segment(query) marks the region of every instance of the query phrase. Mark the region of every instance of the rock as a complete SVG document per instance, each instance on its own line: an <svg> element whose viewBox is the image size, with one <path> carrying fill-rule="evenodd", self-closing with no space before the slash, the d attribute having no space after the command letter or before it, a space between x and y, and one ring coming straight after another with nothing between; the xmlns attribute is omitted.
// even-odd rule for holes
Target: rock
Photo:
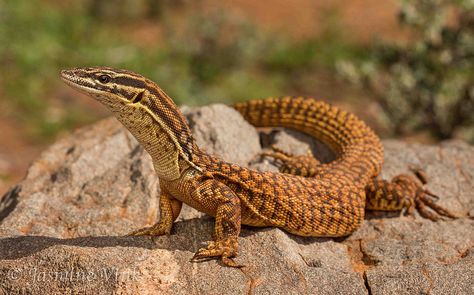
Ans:
<svg viewBox="0 0 474 295"><path fill-rule="evenodd" d="M232 110L230 112L228 107L222 104L215 104L213 105L196 108L191 111L184 111L197 143L202 149L211 154L220 156L222 159L246 166L261 150L258 133L254 127L244 120L238 113ZM243 139L245 139L245 148L242 148Z"/></svg>
<svg viewBox="0 0 474 295"><path fill-rule="evenodd" d="M25 179L0 199L0 294L30 293L35 294L75 293L112 294L240 294L244 293L267 294L422 294L474 294L474 276L474 147L458 141L445 142L435 146L412 144L391 140L385 141L386 159L382 175L386 178L409 171L409 165L424 168L429 176L429 188L440 196L439 203L463 217L457 220L433 222L419 217L410 217L378 212L369 213L361 228L347 238L303 238L272 228L255 228L243 226L240 242L240 256L235 260L248 267L241 269L224 268L215 260L199 263L188 262L195 251L212 236L214 220L185 205L171 236L155 238L123 236L132 230L154 223L158 215L159 186L148 155L115 119L111 118L75 132L47 149L31 166ZM230 108L220 105L185 110L198 142L208 151L222 156L227 160L263 170L277 170L269 160L255 161L261 150L273 144L291 153L300 154L310 149L323 161L329 160L332 154L304 136L285 130L259 133Z"/></svg>
<svg viewBox="0 0 474 295"><path fill-rule="evenodd" d="M297 156L298 155L311 155L317 158L321 163L327 163L335 159L335 156L329 148L322 143L305 134L297 132L292 130L283 129L281 130L276 130L270 133L270 138L266 147L274 147L286 153Z"/></svg>
<svg viewBox="0 0 474 295"><path fill-rule="evenodd" d="M462 256L450 263L413 262L403 266L388 266L378 267L367 271L367 280L371 290L371 294L464 294L474 294L474 289L472 280L474 276L474 258L472 250L466 256Z"/></svg>

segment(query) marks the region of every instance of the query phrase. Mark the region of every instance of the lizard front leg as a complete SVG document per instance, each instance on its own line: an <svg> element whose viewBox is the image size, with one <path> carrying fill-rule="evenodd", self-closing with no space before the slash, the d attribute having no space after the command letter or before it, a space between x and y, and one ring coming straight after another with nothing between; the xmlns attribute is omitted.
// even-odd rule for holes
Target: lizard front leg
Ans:
<svg viewBox="0 0 474 295"><path fill-rule="evenodd" d="M157 223L150 227L146 227L132 232L127 235L133 236L137 236L148 235L152 236L169 235L171 231L173 223L179 215L182 206L182 202L174 198L165 190L161 187L160 204L160 219Z"/></svg>
<svg viewBox="0 0 474 295"><path fill-rule="evenodd" d="M238 247L238 238L241 227L241 207L240 200L232 190L224 184L214 179L207 179L193 192L193 198L206 207L210 211L215 212L215 218L214 241L208 242L208 247L199 249L192 259L192 261L214 257L221 257L222 262L227 266L234 267L240 267L231 258L237 255Z"/></svg>

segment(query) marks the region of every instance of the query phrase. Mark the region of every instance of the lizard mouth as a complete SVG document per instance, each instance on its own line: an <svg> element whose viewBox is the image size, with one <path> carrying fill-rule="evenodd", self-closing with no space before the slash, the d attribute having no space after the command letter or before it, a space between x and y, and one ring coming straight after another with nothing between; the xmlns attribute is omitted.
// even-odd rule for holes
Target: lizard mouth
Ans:
<svg viewBox="0 0 474 295"><path fill-rule="evenodd" d="M86 78L79 75L75 69L72 69L68 70L63 70L59 73L61 78L65 83L73 88L78 90L87 94L94 93L100 93L100 91L94 87L96 85L90 81Z"/></svg>

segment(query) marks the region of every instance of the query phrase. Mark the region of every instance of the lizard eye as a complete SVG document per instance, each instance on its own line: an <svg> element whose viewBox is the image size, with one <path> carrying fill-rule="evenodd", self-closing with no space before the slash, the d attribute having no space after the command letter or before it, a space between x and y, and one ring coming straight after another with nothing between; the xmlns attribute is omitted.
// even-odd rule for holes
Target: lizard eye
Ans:
<svg viewBox="0 0 474 295"><path fill-rule="evenodd" d="M98 77L98 81L103 84L105 84L109 82L110 82L111 78L109 75L102 75Z"/></svg>

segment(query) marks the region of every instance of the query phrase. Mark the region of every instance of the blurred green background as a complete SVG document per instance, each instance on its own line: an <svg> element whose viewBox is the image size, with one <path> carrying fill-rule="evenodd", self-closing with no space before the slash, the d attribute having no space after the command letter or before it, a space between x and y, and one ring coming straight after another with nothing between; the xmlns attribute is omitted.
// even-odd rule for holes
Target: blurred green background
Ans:
<svg viewBox="0 0 474 295"><path fill-rule="evenodd" d="M72 129L91 123L108 115L107 111L96 102L69 89L58 78L59 69L80 66L103 65L134 70L154 80L179 104L202 105L214 102L230 103L251 98L288 95L308 95L324 99L356 113L371 124L382 137L403 137L407 140L430 142L452 138L461 138L472 142L474 138L474 88L473 84L474 32L473 0L442 1L438 0L389 1L361 0L316 1L306 0L283 1L151 0L117 0L105 1L83 0L0 0L0 194L11 184L22 177L29 163L48 145Z"/></svg>

